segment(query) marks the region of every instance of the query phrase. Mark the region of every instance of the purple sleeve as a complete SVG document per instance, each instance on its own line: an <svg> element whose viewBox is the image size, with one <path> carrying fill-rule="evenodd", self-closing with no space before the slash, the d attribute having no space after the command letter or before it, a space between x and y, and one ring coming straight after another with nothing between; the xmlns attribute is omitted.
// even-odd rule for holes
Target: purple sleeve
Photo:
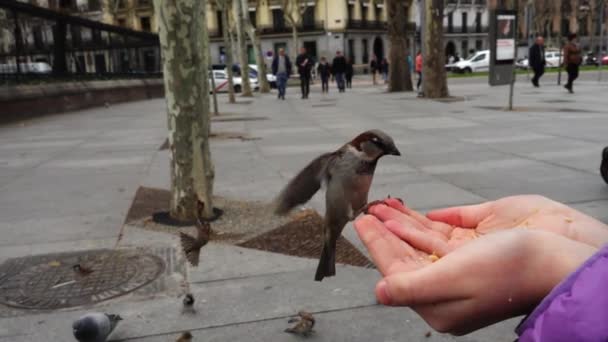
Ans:
<svg viewBox="0 0 608 342"><path fill-rule="evenodd" d="M516 330L520 342L541 341L559 342L564 341L608 341L608 244L586 261L581 267L553 289L550 293L539 305L520 325Z"/></svg>

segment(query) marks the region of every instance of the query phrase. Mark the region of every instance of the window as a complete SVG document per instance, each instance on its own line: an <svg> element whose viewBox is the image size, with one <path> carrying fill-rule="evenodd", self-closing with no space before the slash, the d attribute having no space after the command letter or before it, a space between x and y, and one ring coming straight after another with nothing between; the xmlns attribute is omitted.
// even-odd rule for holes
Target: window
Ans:
<svg viewBox="0 0 608 342"><path fill-rule="evenodd" d="M453 12L450 12L447 17L448 22L447 31L449 33L453 33Z"/></svg>
<svg viewBox="0 0 608 342"><path fill-rule="evenodd" d="M483 41L481 40L476 40L475 45L476 52L477 51L483 50Z"/></svg>
<svg viewBox="0 0 608 342"><path fill-rule="evenodd" d="M217 29L218 35L221 36L223 35L223 20L222 11L216 11ZM255 23L251 23L254 24L255 27Z"/></svg>
<svg viewBox="0 0 608 342"><path fill-rule="evenodd" d="M314 60L318 60L317 55L317 46L316 41L305 41L304 43L303 41L303 46L306 48L307 52Z"/></svg>
<svg viewBox="0 0 608 342"><path fill-rule="evenodd" d="M221 72L214 72L214 78L217 79L227 79L227 77L225 73Z"/></svg>
<svg viewBox="0 0 608 342"><path fill-rule="evenodd" d="M570 33L569 26L569 20L566 18L565 18L561 20L561 34L562 36L566 36Z"/></svg>
<svg viewBox="0 0 608 342"><path fill-rule="evenodd" d="M249 11L249 19L251 24L255 27L257 27L257 12L255 11Z"/></svg>
<svg viewBox="0 0 608 342"><path fill-rule="evenodd" d="M467 58L468 54L468 42L467 40L463 40L461 43L461 54L463 58Z"/></svg>
<svg viewBox="0 0 608 342"><path fill-rule="evenodd" d="M375 6L375 17L377 21L380 21L381 20L382 12L382 8Z"/></svg>
<svg viewBox="0 0 608 342"><path fill-rule="evenodd" d="M363 2L361 2L361 12L362 20L365 21L367 20L367 15L368 7L363 5Z"/></svg>
<svg viewBox="0 0 608 342"><path fill-rule="evenodd" d="M479 55L472 60L472 62L477 62L482 61L486 58L486 54L481 54Z"/></svg>
<svg viewBox="0 0 608 342"><path fill-rule="evenodd" d="M482 33L482 14L483 13L480 12L476 13L475 25L475 29L477 33Z"/></svg>
<svg viewBox="0 0 608 342"><path fill-rule="evenodd" d="M142 17L141 16L140 21L141 30L146 31L151 31L151 28L150 17Z"/></svg>
<svg viewBox="0 0 608 342"><path fill-rule="evenodd" d="M354 41L353 39L349 39L348 42L348 56L352 63L353 62L354 64L355 56L354 45Z"/></svg>
<svg viewBox="0 0 608 342"><path fill-rule="evenodd" d="M368 41L367 39L366 39L362 39L362 62L364 63L368 63L369 61Z"/></svg>
<svg viewBox="0 0 608 342"><path fill-rule="evenodd" d="M315 10L314 6L307 6L302 16L302 24L304 28L314 28L315 20L314 12Z"/></svg>
<svg viewBox="0 0 608 342"><path fill-rule="evenodd" d="M285 26L285 21L282 9L273 9L272 12L274 28L277 29L283 29Z"/></svg>
<svg viewBox="0 0 608 342"><path fill-rule="evenodd" d="M468 32L468 13L464 12L462 14L462 32L464 33Z"/></svg>
<svg viewBox="0 0 608 342"><path fill-rule="evenodd" d="M151 1L149 0L137 0L137 2L138 6L142 7L146 7L151 5Z"/></svg>
<svg viewBox="0 0 608 342"><path fill-rule="evenodd" d="M588 17L585 17L580 21L579 26L579 31L580 35L584 36L588 35Z"/></svg>
<svg viewBox="0 0 608 342"><path fill-rule="evenodd" d="M354 18L354 4L349 3L348 6L348 18L349 20L353 20Z"/></svg>

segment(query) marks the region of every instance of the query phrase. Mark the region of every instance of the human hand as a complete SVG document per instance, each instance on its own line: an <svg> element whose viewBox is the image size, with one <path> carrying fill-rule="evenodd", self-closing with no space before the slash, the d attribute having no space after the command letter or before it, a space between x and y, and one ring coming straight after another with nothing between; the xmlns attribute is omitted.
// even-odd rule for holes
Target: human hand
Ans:
<svg viewBox="0 0 608 342"><path fill-rule="evenodd" d="M560 282L595 252L595 248L548 232L523 229L513 229L483 236L455 250L433 263L426 253L398 237L402 230L417 230L412 225L406 226L389 222L385 224L373 216L367 215L355 220L355 228L384 278L376 286L376 296L383 305L409 306L421 316L430 326L439 331L460 335L508 318L528 313Z"/></svg>
<svg viewBox="0 0 608 342"><path fill-rule="evenodd" d="M594 247L600 247L608 242L608 226L597 220L560 203L538 195L523 195L508 197L476 205L449 208L432 211L425 216L409 208L396 199L388 199L384 201L387 205L377 205L370 208L369 213L378 217L382 222L395 221L401 224L407 224L417 229L405 231L401 237L409 241L413 241L424 251L441 256L469 241L488 233L518 227L551 232Z"/></svg>

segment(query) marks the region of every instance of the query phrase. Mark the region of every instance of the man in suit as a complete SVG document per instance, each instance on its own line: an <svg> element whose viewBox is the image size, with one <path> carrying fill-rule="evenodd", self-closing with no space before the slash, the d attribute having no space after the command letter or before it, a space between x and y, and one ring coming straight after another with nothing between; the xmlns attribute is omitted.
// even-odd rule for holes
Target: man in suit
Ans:
<svg viewBox="0 0 608 342"><path fill-rule="evenodd" d="M540 77L544 74L546 62L545 58L544 39L541 35L536 38L535 44L530 47L529 52L529 66L533 69L534 73L534 77L532 79L532 83L535 87L539 87L539 81Z"/></svg>
<svg viewBox="0 0 608 342"><path fill-rule="evenodd" d="M300 78L301 83L302 99L307 99L309 94L311 74L311 70L314 64L312 58L307 53L306 48L302 47L300 49L300 53L297 57L295 62L297 67Z"/></svg>

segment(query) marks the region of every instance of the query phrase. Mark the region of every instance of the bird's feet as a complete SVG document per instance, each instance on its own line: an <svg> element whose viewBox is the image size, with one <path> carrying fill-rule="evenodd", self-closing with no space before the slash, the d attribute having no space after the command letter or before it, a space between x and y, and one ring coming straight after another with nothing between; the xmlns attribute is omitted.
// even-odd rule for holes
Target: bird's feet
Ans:
<svg viewBox="0 0 608 342"><path fill-rule="evenodd" d="M362 208L357 211L353 217L353 219L357 217L361 214L368 214L368 211L372 206L380 204L384 204L389 205L385 202L389 199L391 199L391 195L388 195L387 199L381 200L377 200L370 202L367 204ZM403 200L399 198L394 198L403 204L404 204Z"/></svg>

